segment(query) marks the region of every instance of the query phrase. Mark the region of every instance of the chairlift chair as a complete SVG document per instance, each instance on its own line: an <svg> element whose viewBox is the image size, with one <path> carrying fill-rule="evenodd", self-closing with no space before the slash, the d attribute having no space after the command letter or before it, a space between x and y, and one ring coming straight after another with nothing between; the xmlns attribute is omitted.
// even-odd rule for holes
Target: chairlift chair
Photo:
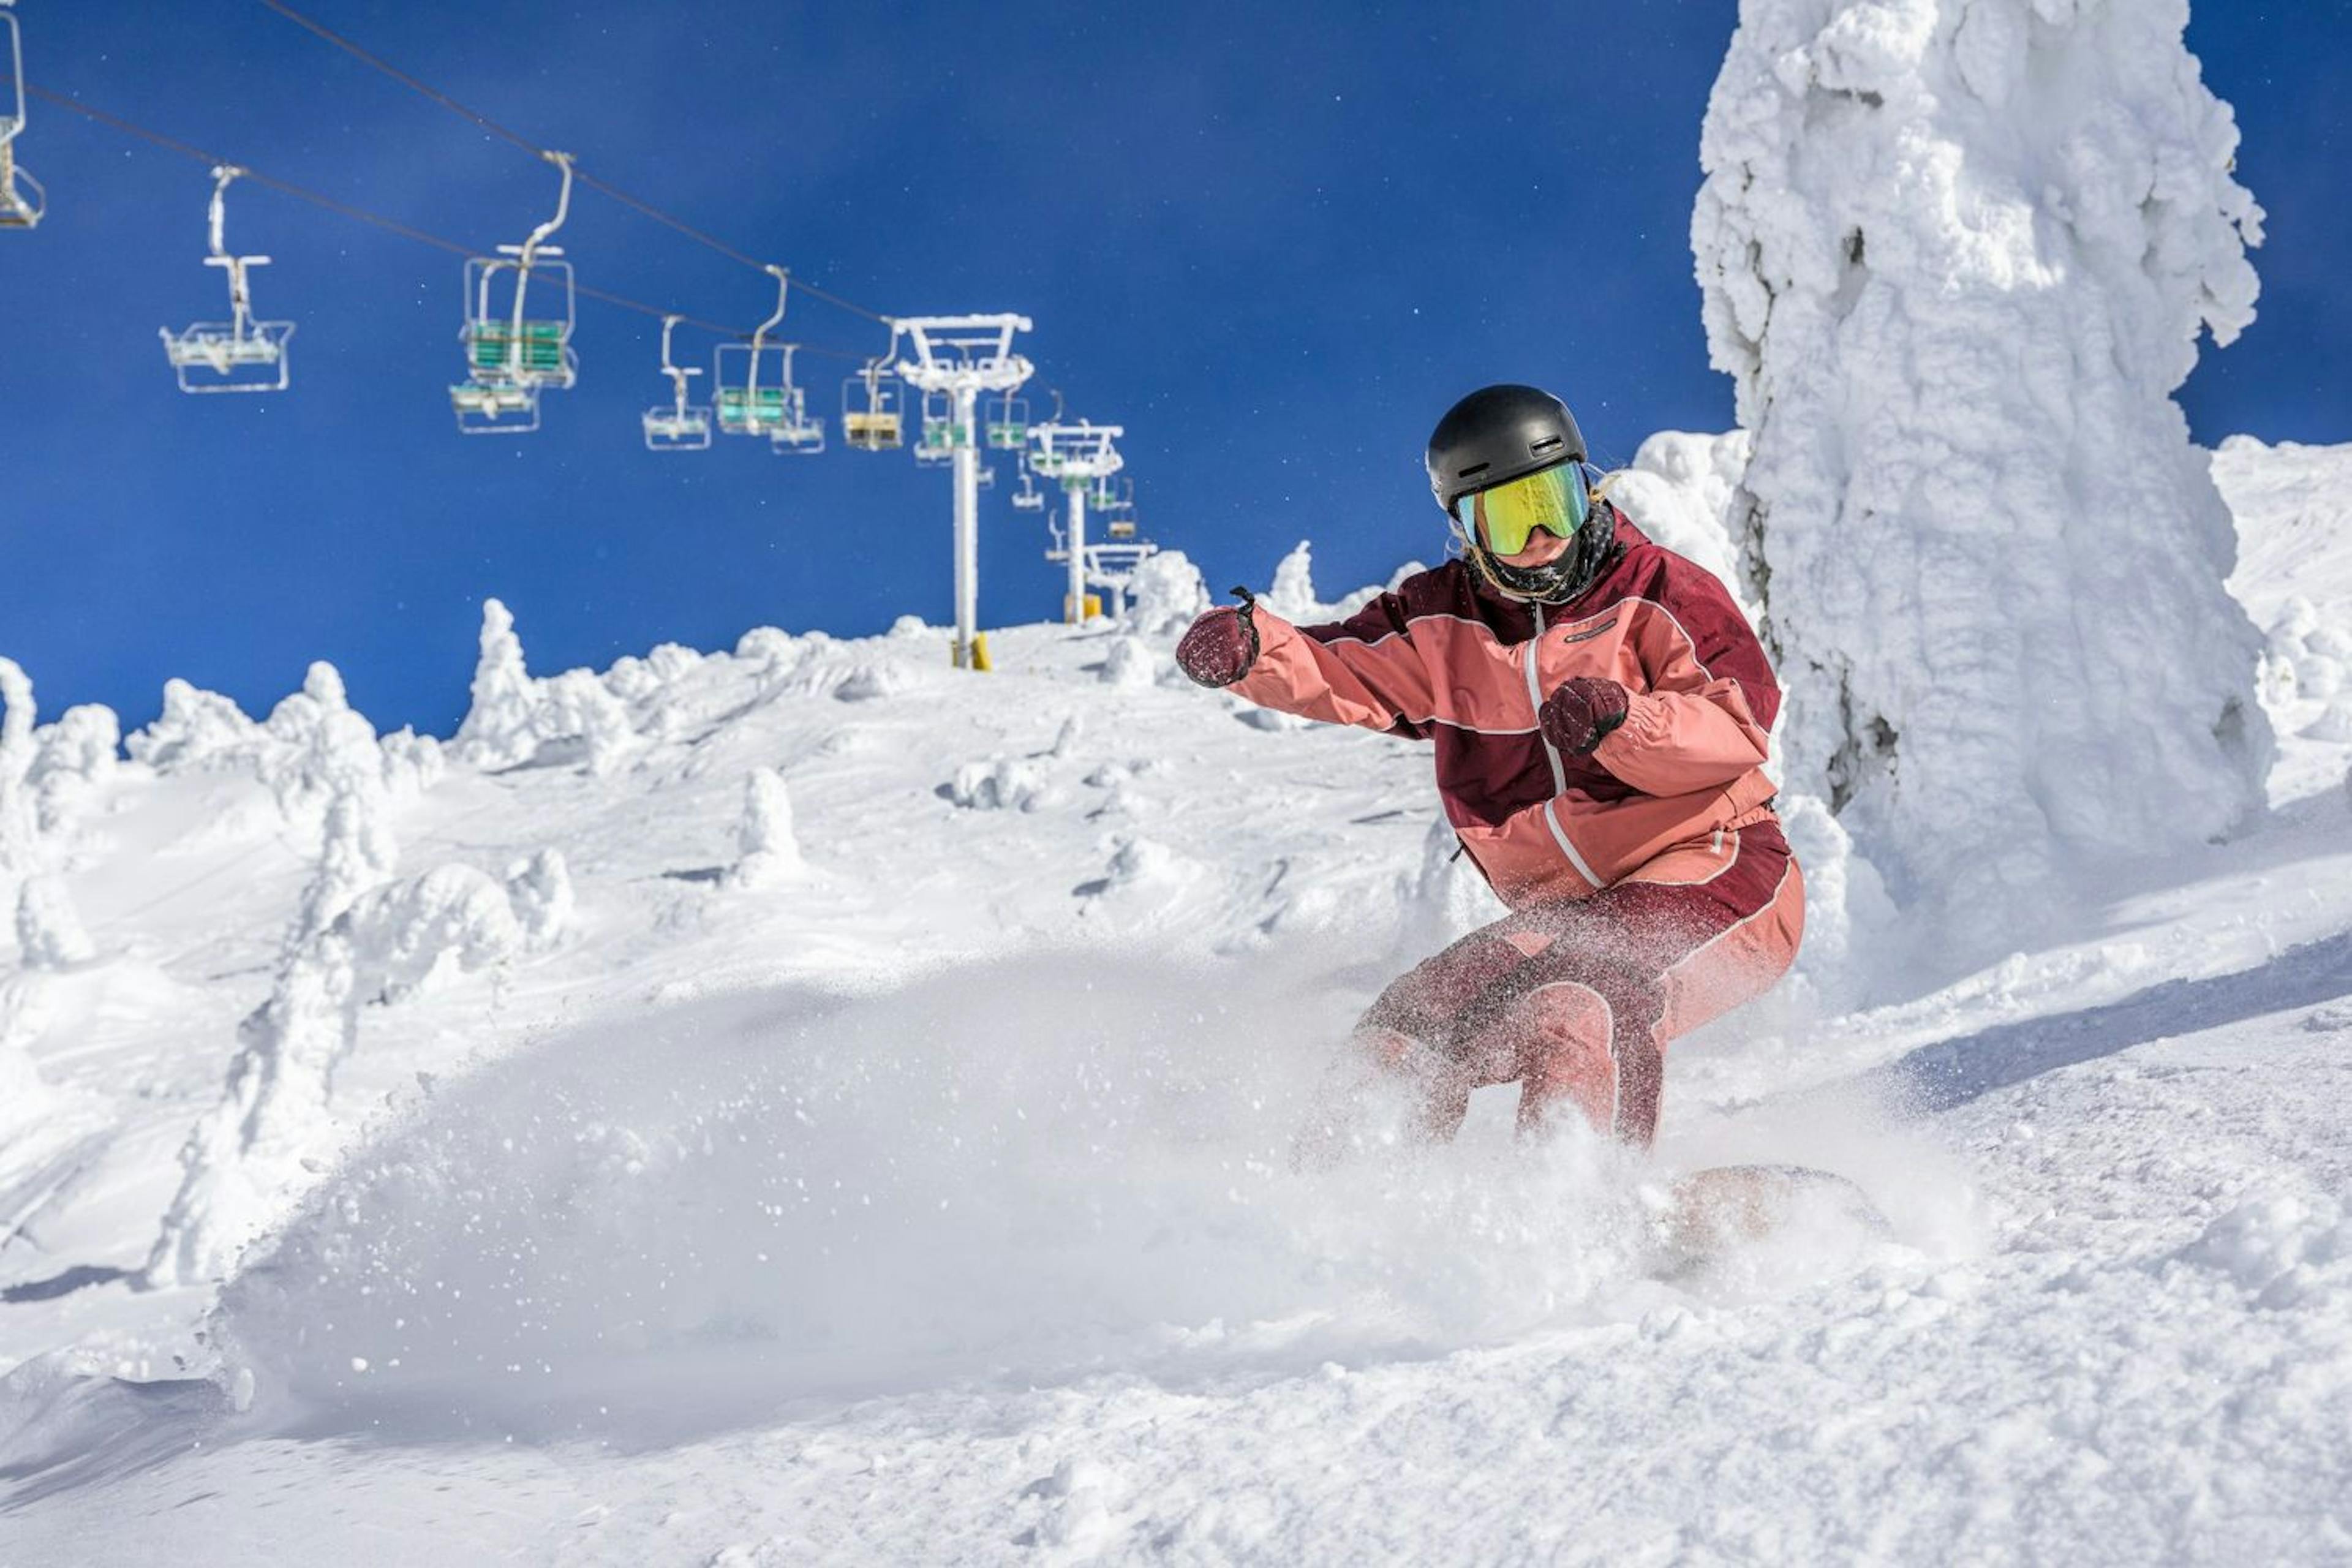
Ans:
<svg viewBox="0 0 2352 1568"><path fill-rule="evenodd" d="M641 416L646 448L658 452L706 451L712 445L712 419L709 406L689 405L688 379L701 374L698 367L678 367L672 359L672 332L682 317L667 314L663 320L662 350L662 374L671 380L674 394L673 404L647 408Z"/></svg>
<svg viewBox="0 0 2352 1568"><path fill-rule="evenodd" d="M721 344L714 357L715 408L719 434L767 437L776 452L822 447L822 426L807 419L801 390L792 381L792 362L797 344L770 342L767 335L784 320L789 299L789 272L772 264L763 268L779 282L775 310L756 329L748 343Z"/></svg>
<svg viewBox="0 0 2352 1568"><path fill-rule="evenodd" d="M0 21L6 25L12 94L0 110L0 229L31 229L38 224L46 210L46 193L39 182L15 163L13 143L27 121L27 104L23 80L21 35L12 8L15 0L0 0Z"/></svg>
<svg viewBox="0 0 2352 1568"><path fill-rule="evenodd" d="M822 453L825 447L825 425L822 419L811 416L806 413L805 390L794 384L791 389L782 421L770 434L772 454L779 456L811 456Z"/></svg>
<svg viewBox="0 0 2352 1568"><path fill-rule="evenodd" d="M1033 473L1025 462L1022 467L1020 488L1009 498L1014 509L1025 511L1041 511L1045 510L1046 500L1045 493L1035 489Z"/></svg>
<svg viewBox="0 0 2352 1568"><path fill-rule="evenodd" d="M232 310L228 322L194 322L179 333L159 328L161 340L181 391L191 394L272 392L287 389L290 373L288 344L296 327L289 321L256 321L251 313L247 268L270 264L268 256L230 256L225 245L225 195L230 184L247 171L224 164L214 169L215 185L209 206L209 253L204 264L226 270Z"/></svg>
<svg viewBox="0 0 2352 1568"><path fill-rule="evenodd" d="M985 441L993 449L1019 451L1027 446L1029 424L1026 400L1008 395L990 400L985 412Z"/></svg>
<svg viewBox="0 0 2352 1568"><path fill-rule="evenodd" d="M915 456L919 464L936 465L950 462L958 442L951 398L943 392L926 392L923 395L918 447Z"/></svg>
<svg viewBox="0 0 2352 1568"><path fill-rule="evenodd" d="M896 374L887 367L892 354L887 352L844 381L842 432L845 444L855 449L867 451L895 450L901 447L900 391Z"/></svg>
<svg viewBox="0 0 2352 1568"><path fill-rule="evenodd" d="M577 315L572 270L560 248L544 243L565 222L572 183L572 156L550 152L544 155L561 170L562 181L556 215L537 227L521 246L499 246L498 256L468 258L464 273L469 314L460 332L468 367L468 382L449 388L461 434L527 433L538 428L540 394L546 389L568 390L577 383L578 360L571 342ZM535 275L543 275L549 286L561 289L562 315L531 315L530 289ZM498 309L501 289L509 304Z"/></svg>
<svg viewBox="0 0 2352 1568"><path fill-rule="evenodd" d="M1137 538L1137 522L1130 517L1113 517L1106 522L1106 534L1108 540L1116 542L1131 542Z"/></svg>

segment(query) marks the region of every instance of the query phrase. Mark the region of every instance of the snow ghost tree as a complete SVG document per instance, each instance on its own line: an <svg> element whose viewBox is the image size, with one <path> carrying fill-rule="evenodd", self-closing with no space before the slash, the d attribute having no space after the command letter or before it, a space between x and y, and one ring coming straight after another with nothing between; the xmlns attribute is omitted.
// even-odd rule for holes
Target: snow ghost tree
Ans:
<svg viewBox="0 0 2352 1568"><path fill-rule="evenodd" d="M2042 907L2076 858L2149 852L2211 836L2258 805L2272 738L2254 695L2258 637L2221 586L2234 555L2233 527L2171 395L2195 364L2200 327L2226 345L2252 318L2261 210L2231 175L2237 131L2183 46L2186 0L1746 0L1705 123L1693 239L1712 362L1737 377L1739 421L1755 444L1732 513L1745 574L1789 694L1780 739L1790 787L1823 795L1902 902L1972 913L1988 942Z"/></svg>
<svg viewBox="0 0 2352 1568"><path fill-rule="evenodd" d="M1284 617L1295 621L1313 618L1318 606L1311 574L1311 542L1302 541L1276 564L1272 585L1265 595L1269 606Z"/></svg>
<svg viewBox="0 0 2352 1568"><path fill-rule="evenodd" d="M16 661L0 657L0 878L27 875L32 868L38 831L30 779L37 751L33 730L37 715L31 682Z"/></svg>
<svg viewBox="0 0 2352 1568"><path fill-rule="evenodd" d="M768 885L799 871L803 864L793 829L789 791L784 778L772 768L759 768L747 774L743 811L737 831L740 856L727 879L732 886L753 888Z"/></svg>
<svg viewBox="0 0 2352 1568"><path fill-rule="evenodd" d="M608 773L631 755L636 744L635 728L626 702L592 671L577 668L541 681L530 677L511 615L499 599L485 599L471 706L453 744L459 760L483 769L496 770L544 762L561 752L585 763L592 773ZM700 655L666 644L653 658L621 672L621 684L642 696L673 679L684 665L699 662Z"/></svg>

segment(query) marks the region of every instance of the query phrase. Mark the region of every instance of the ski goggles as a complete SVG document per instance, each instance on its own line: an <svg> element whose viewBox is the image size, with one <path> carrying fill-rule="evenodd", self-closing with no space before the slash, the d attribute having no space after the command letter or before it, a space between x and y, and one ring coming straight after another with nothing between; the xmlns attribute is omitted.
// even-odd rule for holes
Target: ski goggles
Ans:
<svg viewBox="0 0 2352 1568"><path fill-rule="evenodd" d="M1590 497L1583 464L1571 462L1529 474L1457 499L1453 512L1466 539L1501 556L1516 555L1525 549L1533 531L1539 528L1563 540L1571 539L1589 515Z"/></svg>

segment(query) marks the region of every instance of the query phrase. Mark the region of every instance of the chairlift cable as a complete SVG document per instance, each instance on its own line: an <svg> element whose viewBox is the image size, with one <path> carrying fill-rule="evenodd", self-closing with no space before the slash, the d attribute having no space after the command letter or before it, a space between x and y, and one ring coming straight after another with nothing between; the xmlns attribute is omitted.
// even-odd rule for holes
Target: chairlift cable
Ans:
<svg viewBox="0 0 2352 1568"><path fill-rule="evenodd" d="M152 131L49 89L27 82L26 93L210 166L233 165L245 171L241 177L348 218L461 257L479 255L478 247L466 246L266 174L243 163ZM729 339L749 339L749 331L661 308L581 284L577 293L658 320L675 315L679 321ZM867 356L845 351L803 345L800 352L861 364Z"/></svg>
<svg viewBox="0 0 2352 1568"><path fill-rule="evenodd" d="M405 86L531 154L544 158L546 152L531 141L396 68L279 0L259 0L263 5ZM768 265L575 166L574 177L581 183L753 270L762 270ZM794 288L837 308L887 326L891 319L795 278Z"/></svg>

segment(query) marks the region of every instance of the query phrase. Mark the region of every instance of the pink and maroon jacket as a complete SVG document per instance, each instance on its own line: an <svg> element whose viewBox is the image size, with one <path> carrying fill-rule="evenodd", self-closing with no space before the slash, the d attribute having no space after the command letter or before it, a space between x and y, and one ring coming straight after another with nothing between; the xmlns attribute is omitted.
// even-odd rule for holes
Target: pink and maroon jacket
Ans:
<svg viewBox="0 0 2352 1568"><path fill-rule="evenodd" d="M1349 723L1434 743L1437 784L1450 822L1489 883L1510 907L1586 896L1622 880L1698 880L1691 850L1711 858L1723 835L1769 818L1775 787L1761 771L1780 693L1755 634L1720 584L1702 567L1653 542L1612 507L1622 553L1579 598L1559 606L1504 600L1460 560L1412 576L1341 623L1299 628L1258 607L1259 658L1234 689L1254 702L1318 721ZM1615 679L1631 695L1628 718L1587 757L1566 755L1546 742L1537 724L1537 705L1565 681L1579 675Z"/></svg>

